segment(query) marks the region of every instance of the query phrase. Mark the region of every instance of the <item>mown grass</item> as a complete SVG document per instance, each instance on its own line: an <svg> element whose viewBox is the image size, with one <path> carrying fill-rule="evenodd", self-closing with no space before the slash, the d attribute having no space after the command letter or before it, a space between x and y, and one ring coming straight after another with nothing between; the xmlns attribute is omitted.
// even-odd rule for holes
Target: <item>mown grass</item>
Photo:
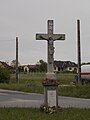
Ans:
<svg viewBox="0 0 90 120"><path fill-rule="evenodd" d="M40 111L40 109L32 108L0 108L0 120L90 120L90 109L81 109L71 108L63 109L59 112L52 114L47 114L44 112Z"/></svg>
<svg viewBox="0 0 90 120"><path fill-rule="evenodd" d="M33 73L29 74L20 74L19 77L19 84L17 83L15 79L15 75L13 75L12 74L11 79L9 84L0 84L0 88L3 89L7 89L20 91L37 93L43 93L44 89L43 91L43 87L42 82L45 76L45 73ZM57 79L60 85L58 87L58 94L64 96L80 97L83 98L90 98L90 85L77 85L75 86L71 85L71 81L72 83L74 79L74 74L67 73L69 74L63 73L59 73L61 74L57 74ZM65 85L67 86L62 86Z"/></svg>
<svg viewBox="0 0 90 120"><path fill-rule="evenodd" d="M90 85L86 85L82 86L83 85L79 85L75 86L62 86L58 87L58 89L59 93L58 91L59 95L66 96L76 97L81 98L86 98L90 99Z"/></svg>

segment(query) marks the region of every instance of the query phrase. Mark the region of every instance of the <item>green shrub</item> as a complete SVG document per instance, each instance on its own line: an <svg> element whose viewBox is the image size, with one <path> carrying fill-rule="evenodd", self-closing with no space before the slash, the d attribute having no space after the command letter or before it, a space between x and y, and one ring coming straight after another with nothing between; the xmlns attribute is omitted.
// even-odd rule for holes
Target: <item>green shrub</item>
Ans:
<svg viewBox="0 0 90 120"><path fill-rule="evenodd" d="M9 70L8 70L5 68L0 67L0 83L9 83L10 79L10 74Z"/></svg>

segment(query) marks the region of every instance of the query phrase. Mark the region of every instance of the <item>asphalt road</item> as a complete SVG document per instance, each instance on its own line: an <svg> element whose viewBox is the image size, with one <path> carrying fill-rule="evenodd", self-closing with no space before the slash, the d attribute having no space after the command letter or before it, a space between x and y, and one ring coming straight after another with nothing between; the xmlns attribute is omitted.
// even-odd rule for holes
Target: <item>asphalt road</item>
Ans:
<svg viewBox="0 0 90 120"><path fill-rule="evenodd" d="M33 93L28 93L15 91L5 90L0 89L0 107L39 107L43 104L44 96L45 95ZM90 99L82 99L78 98L68 97L59 96L58 99L58 103L60 107L64 107L65 108L69 107L84 108L90 108Z"/></svg>

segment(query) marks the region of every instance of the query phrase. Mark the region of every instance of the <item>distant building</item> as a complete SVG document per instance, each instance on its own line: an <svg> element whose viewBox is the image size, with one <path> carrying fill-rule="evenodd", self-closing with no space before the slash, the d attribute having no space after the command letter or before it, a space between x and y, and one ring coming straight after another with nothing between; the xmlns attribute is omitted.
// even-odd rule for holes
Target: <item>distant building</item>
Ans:
<svg viewBox="0 0 90 120"><path fill-rule="evenodd" d="M20 72L25 72L26 73L36 71L36 65L23 65L19 66L19 68Z"/></svg>
<svg viewBox="0 0 90 120"><path fill-rule="evenodd" d="M73 62L69 61L54 61L54 71L64 71L77 72L77 64Z"/></svg>
<svg viewBox="0 0 90 120"><path fill-rule="evenodd" d="M13 69L12 68L12 67L5 62L1 61L0 62L0 66L9 70Z"/></svg>

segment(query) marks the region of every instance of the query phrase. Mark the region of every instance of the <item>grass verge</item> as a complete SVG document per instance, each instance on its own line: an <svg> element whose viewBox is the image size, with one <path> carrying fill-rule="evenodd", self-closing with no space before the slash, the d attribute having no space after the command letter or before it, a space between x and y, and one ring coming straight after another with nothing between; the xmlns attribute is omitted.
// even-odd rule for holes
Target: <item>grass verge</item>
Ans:
<svg viewBox="0 0 90 120"><path fill-rule="evenodd" d="M32 108L0 108L0 120L90 120L90 109L79 109L71 108L63 109L59 112L52 114L47 114L44 112L40 111L40 109Z"/></svg>
<svg viewBox="0 0 90 120"><path fill-rule="evenodd" d="M16 83L15 79L15 75L13 75L11 76L11 80L9 84L0 84L0 89L16 90L19 91L34 93L43 93L44 90L43 89L42 80L44 79L45 73L41 74L20 74L19 77L19 83L20 84ZM58 88L58 94L62 96L80 97L81 98L89 98L90 100L90 85L81 85L73 86L70 84L73 80L74 74L68 74L62 73L64 74L60 73L62 74L57 74L57 78L60 84ZM63 86L63 84L66 85L68 86Z"/></svg>

